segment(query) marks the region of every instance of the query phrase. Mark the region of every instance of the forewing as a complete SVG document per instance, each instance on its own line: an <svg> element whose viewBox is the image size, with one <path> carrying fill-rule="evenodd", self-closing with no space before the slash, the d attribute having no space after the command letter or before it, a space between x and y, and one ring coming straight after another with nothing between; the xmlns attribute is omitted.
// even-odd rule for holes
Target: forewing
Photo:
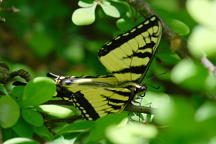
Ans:
<svg viewBox="0 0 216 144"><path fill-rule="evenodd" d="M143 78L147 71L160 40L162 32L162 27L159 19L155 16L151 16L151 17L145 20L144 22L133 28L129 31L116 37L111 41L106 43L100 50L98 54L99 59L104 66L121 82L129 81L140 82Z"/></svg>

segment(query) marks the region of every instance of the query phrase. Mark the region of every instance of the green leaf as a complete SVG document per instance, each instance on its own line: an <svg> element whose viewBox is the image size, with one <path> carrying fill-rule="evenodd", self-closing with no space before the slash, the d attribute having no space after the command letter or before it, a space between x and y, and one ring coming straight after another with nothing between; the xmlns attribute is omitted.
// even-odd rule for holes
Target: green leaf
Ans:
<svg viewBox="0 0 216 144"><path fill-rule="evenodd" d="M33 132L32 126L27 123L21 118L20 118L14 127L12 127L12 128L17 135L21 137L25 137L32 138Z"/></svg>
<svg viewBox="0 0 216 144"><path fill-rule="evenodd" d="M157 130L155 126L151 125L144 125L140 123L130 123L125 126L113 125L109 127L108 128L106 131L106 135L111 142L118 144L133 144L131 143L138 144L145 143L150 139L155 138L157 134Z"/></svg>
<svg viewBox="0 0 216 144"><path fill-rule="evenodd" d="M181 35L183 36L189 34L190 30L190 29L186 24L181 21L176 19L172 19L172 21L170 23L171 28L176 32Z"/></svg>
<svg viewBox="0 0 216 144"><path fill-rule="evenodd" d="M95 20L95 9L97 5L95 2L94 5L90 7L84 8L80 8L74 11L72 15L72 20L74 24L79 25L88 25L92 24Z"/></svg>
<svg viewBox="0 0 216 144"><path fill-rule="evenodd" d="M4 144L39 144L39 143L33 140L28 138L24 138L20 137L21 138L13 138L8 140L3 143Z"/></svg>
<svg viewBox="0 0 216 144"><path fill-rule="evenodd" d="M81 0L78 2L78 6L86 8L84 7L90 7L94 5L94 2L93 1L87 2L86 2L82 0Z"/></svg>
<svg viewBox="0 0 216 144"><path fill-rule="evenodd" d="M186 89L198 91L202 91L202 93L205 86L205 82L207 78L208 74L208 73L207 69L204 68L200 63L200 62L193 61L190 59L184 59L178 63L173 69L171 73L171 78L174 83L179 84Z"/></svg>
<svg viewBox="0 0 216 144"><path fill-rule="evenodd" d="M19 104L22 99L23 94L24 90L24 86L15 86L12 91L11 95Z"/></svg>
<svg viewBox="0 0 216 144"><path fill-rule="evenodd" d="M41 125L43 126L37 127L34 128L34 132L39 136L47 138L49 141L52 137L52 135L49 131L48 129L45 125Z"/></svg>
<svg viewBox="0 0 216 144"><path fill-rule="evenodd" d="M69 133L80 132L85 132L87 131L94 126L94 121L88 121L85 120L81 121L77 121L66 126L57 132L59 134Z"/></svg>
<svg viewBox="0 0 216 144"><path fill-rule="evenodd" d="M0 97L0 127L4 128L8 128L14 125L17 121L19 117L20 113L19 105L16 102L16 101L9 96L7 95L8 96L4 96Z"/></svg>
<svg viewBox="0 0 216 144"><path fill-rule="evenodd" d="M46 33L42 31L35 31L37 32L33 32L31 36L27 39L27 42L29 45L33 50L36 55L42 58L46 56L50 53L54 46L54 42L52 38Z"/></svg>
<svg viewBox="0 0 216 144"><path fill-rule="evenodd" d="M77 39L73 41L72 41L67 48L66 47L63 52L65 59L66 57L68 61L73 62L80 63L85 57L85 55L83 47L82 39Z"/></svg>
<svg viewBox="0 0 216 144"><path fill-rule="evenodd" d="M104 2L100 4L102 5L101 6L105 14L107 15L115 18L119 18L120 17L120 13L119 13L118 9L109 3L108 2Z"/></svg>
<svg viewBox="0 0 216 144"><path fill-rule="evenodd" d="M216 112L216 107L215 102L212 102L208 101L210 102L205 102L197 111L195 117L197 121L204 121L213 117L214 118L216 118L216 115L215 110Z"/></svg>
<svg viewBox="0 0 216 144"><path fill-rule="evenodd" d="M44 122L43 119L42 115L36 111L28 109L22 109L22 116L25 121L34 126L41 126L43 123Z"/></svg>
<svg viewBox="0 0 216 144"><path fill-rule="evenodd" d="M198 22L216 31L216 18L215 20L216 14L215 5L215 1L207 0L187 0L186 6L188 11L193 18ZM202 11L202 12L199 11L203 10Z"/></svg>
<svg viewBox="0 0 216 144"><path fill-rule="evenodd" d="M89 134L88 141L92 142L91 141L95 142L93 141L100 141L100 140L105 138L105 132L107 128L108 127L113 124L118 124L129 115L128 114L127 112L121 112L123 113L118 113L110 114L106 116L96 120L95 126L91 131L90 136Z"/></svg>
<svg viewBox="0 0 216 144"><path fill-rule="evenodd" d="M42 105L38 106L42 109L43 112L49 115L59 118L66 118L74 115L74 112L70 109L62 106L56 105L52 105L48 104L50 105Z"/></svg>
<svg viewBox="0 0 216 144"><path fill-rule="evenodd" d="M194 27L193 31L188 40L188 43L189 49L192 55L199 57L207 56L211 57L215 57L216 55L216 41L215 39L216 35L216 31L212 31L212 30L203 26L199 26L195 28Z"/></svg>
<svg viewBox="0 0 216 144"><path fill-rule="evenodd" d="M44 77L38 77L34 79L27 84L24 90L24 94L22 100L22 106L26 107L29 106L36 106L49 100L54 96L56 89L56 87L54 81L52 79Z"/></svg>

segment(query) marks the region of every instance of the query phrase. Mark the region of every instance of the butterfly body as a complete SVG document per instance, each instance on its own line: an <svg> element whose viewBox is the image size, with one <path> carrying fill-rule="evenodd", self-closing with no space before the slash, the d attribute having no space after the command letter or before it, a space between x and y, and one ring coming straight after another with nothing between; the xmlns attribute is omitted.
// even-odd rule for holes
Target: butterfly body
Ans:
<svg viewBox="0 0 216 144"><path fill-rule="evenodd" d="M146 88L141 83L149 67L153 57L155 53L160 40L162 31L162 27L160 21L156 16L152 16L144 21L144 22L138 25L127 32L116 37L112 40L108 42L99 50L98 55L99 59L104 66L113 74L109 75L94 77L88 76L80 77L70 76L72 77L67 77L50 74L50 76L54 78L58 89L57 91L58 93L57 97L61 97L65 100L72 101L75 107L79 109L84 117L89 120L95 120L108 114L122 111L138 94L145 92Z"/></svg>

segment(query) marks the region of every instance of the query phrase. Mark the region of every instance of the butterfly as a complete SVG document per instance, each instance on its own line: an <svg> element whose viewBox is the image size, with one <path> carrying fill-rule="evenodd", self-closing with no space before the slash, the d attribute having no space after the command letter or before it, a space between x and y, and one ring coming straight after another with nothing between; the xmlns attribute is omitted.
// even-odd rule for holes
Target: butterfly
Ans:
<svg viewBox="0 0 216 144"><path fill-rule="evenodd" d="M83 117L88 120L95 120L99 118L107 115L111 113L115 113L120 112L138 95L146 91L146 87L143 85L141 83L147 72L160 41L162 33L162 28L161 23L158 17L153 15L140 24L134 27L130 30L122 34L117 36L107 43L99 50L98 55L100 62L112 73L111 75L97 76L96 77L90 76L82 76L78 77L74 76L61 76L50 73L49 72L49 76L53 78L57 86L57 96L67 101L71 101L75 107L79 109Z"/></svg>

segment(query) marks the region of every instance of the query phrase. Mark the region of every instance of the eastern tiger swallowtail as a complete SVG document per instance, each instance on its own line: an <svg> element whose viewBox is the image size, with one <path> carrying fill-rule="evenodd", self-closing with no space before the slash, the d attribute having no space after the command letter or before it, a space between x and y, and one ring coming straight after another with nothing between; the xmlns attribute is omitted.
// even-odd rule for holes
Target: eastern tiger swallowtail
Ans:
<svg viewBox="0 0 216 144"><path fill-rule="evenodd" d="M50 76L54 78L58 89L57 91L58 93L57 97L61 97L65 100L71 101L74 105L76 107L80 110L82 115L88 120L95 120L108 114L122 111L126 106L126 105L132 101L137 94L141 92L145 92L145 87L140 84L144 77L147 71L160 41L161 36L162 32L162 28L160 20L155 16L151 16L143 22L133 28L127 32L117 36L112 40L108 42L99 50L98 55L99 59L104 66L112 73L112 75L93 77L89 76L81 77L69 76L67 77L55 75L50 73Z"/></svg>

